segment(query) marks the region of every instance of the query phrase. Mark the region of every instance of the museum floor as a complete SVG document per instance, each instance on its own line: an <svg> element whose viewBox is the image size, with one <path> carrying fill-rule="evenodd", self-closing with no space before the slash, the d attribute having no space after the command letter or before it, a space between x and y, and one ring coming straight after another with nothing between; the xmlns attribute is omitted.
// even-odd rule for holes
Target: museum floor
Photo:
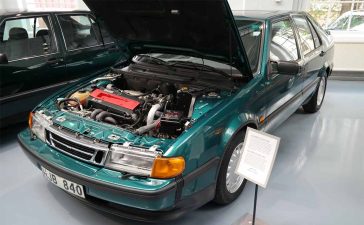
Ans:
<svg viewBox="0 0 364 225"><path fill-rule="evenodd" d="M257 212L257 217L269 225L311 225L315 224L324 225L341 224L360 225L364 224L364 110L364 81L342 81L330 80L324 104L320 112L315 114L303 114L300 110L273 133L281 138L281 144L267 189L259 189ZM70 224L74 225L83 224L93 225L100 224L110 225L119 224L125 225L142 224L103 214L84 205L71 197L44 179L41 174L30 162L21 151L16 140L16 133L23 128L18 126L14 128L1 131L0 158L0 224L9 225L15 225ZM240 197L232 204L221 208L211 203L173 222L173 225L231 225L237 222L244 214L252 212L254 185L248 184Z"/></svg>

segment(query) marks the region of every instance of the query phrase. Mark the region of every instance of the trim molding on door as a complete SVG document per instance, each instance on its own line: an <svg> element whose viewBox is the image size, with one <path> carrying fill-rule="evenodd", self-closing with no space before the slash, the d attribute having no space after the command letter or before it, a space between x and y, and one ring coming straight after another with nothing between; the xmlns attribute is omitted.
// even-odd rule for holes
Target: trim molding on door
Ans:
<svg viewBox="0 0 364 225"><path fill-rule="evenodd" d="M306 86L302 91L298 93L289 100L286 102L281 106L266 117L265 121L269 121L273 119L275 117L289 105L291 104L298 99L305 96L306 92L318 83L319 79L320 78L316 78L313 82Z"/></svg>
<svg viewBox="0 0 364 225"><path fill-rule="evenodd" d="M64 85L70 84L76 82L80 80L80 78L69 81L67 81L43 87L31 90L18 93L8 96L1 97L0 100L0 105L9 101L14 101L20 98L24 98L25 96L34 94L38 92L44 91L55 88L60 87Z"/></svg>

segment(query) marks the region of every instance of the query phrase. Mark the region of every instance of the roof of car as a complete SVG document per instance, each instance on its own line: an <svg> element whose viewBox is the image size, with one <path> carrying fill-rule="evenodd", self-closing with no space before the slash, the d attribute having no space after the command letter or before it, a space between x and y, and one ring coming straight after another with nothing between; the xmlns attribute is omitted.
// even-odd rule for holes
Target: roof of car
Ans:
<svg viewBox="0 0 364 225"><path fill-rule="evenodd" d="M2 16L6 16L6 17L10 16L23 15L27 15L31 14L32 15L37 14L41 14L58 13L88 13L91 11L83 10L78 10L60 11L33 11L23 10L5 9L0 9L0 17Z"/></svg>
<svg viewBox="0 0 364 225"><path fill-rule="evenodd" d="M291 13L300 13L302 12L292 11L286 11L268 10L239 10L237 11L233 11L233 15L236 17L243 17L257 19L271 19L282 16L287 15Z"/></svg>

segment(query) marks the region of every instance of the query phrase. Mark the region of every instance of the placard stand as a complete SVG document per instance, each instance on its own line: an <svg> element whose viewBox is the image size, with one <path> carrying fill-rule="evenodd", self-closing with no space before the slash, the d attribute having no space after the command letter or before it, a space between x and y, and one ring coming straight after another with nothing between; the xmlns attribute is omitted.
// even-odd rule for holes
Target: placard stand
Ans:
<svg viewBox="0 0 364 225"><path fill-rule="evenodd" d="M255 183L255 189L254 202L253 215L252 220L246 220L249 224L256 225L256 212L258 189L258 185L266 188L272 169L275 159L277 151L279 146L280 138L248 127L244 141L243 150L239 159L238 165L236 169L236 173L242 176L246 179L254 183Z"/></svg>
<svg viewBox="0 0 364 225"><path fill-rule="evenodd" d="M252 221L252 225L255 225L256 211L257 200L258 190L258 186L259 185L255 184L255 192L254 201L253 216Z"/></svg>

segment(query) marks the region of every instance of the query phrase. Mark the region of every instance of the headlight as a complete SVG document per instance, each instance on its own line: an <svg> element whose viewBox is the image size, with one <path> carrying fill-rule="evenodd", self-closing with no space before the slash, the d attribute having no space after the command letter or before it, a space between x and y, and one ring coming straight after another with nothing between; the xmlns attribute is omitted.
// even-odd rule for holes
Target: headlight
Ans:
<svg viewBox="0 0 364 225"><path fill-rule="evenodd" d="M46 138L45 137L45 129L50 126L52 122L51 122L50 118L45 115L42 111L38 111L34 113L32 111L29 115L29 120L28 118L29 127L34 135L41 140L45 142Z"/></svg>
<svg viewBox="0 0 364 225"><path fill-rule="evenodd" d="M119 171L137 175L146 176L156 178L160 178L165 179L175 177L182 173L185 166L185 162L183 157L167 158L162 157L161 152L153 150L138 148L130 146L118 145L112 145L106 162L105 167Z"/></svg>

